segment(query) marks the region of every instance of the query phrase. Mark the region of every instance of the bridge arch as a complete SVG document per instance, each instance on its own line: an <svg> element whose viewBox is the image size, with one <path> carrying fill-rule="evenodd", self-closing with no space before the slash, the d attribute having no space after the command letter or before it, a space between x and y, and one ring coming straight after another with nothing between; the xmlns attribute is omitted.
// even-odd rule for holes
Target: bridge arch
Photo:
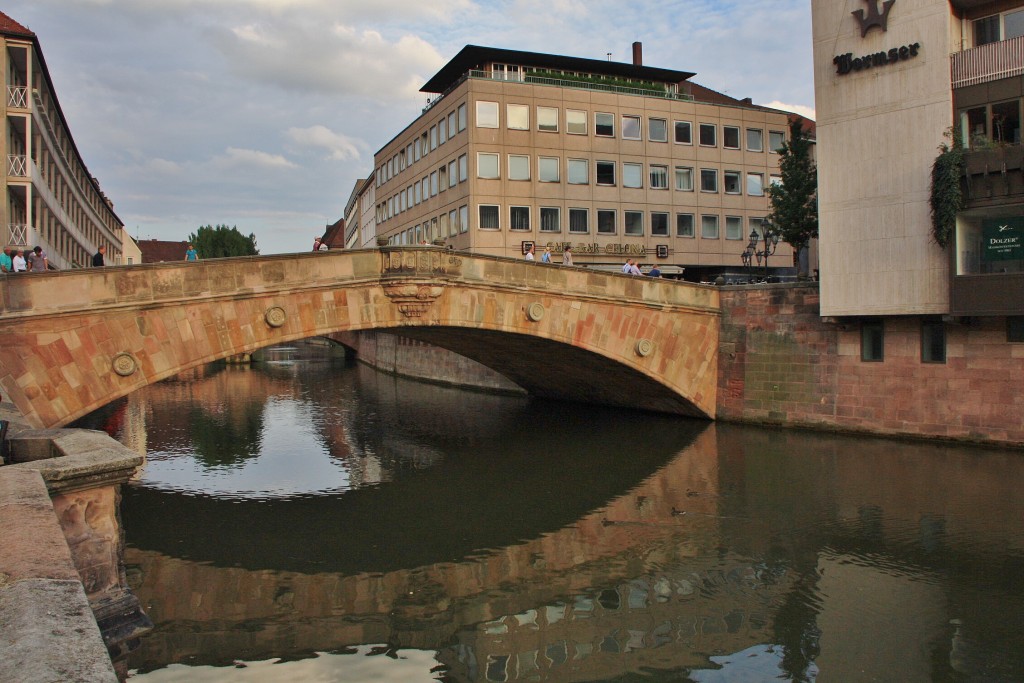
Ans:
<svg viewBox="0 0 1024 683"><path fill-rule="evenodd" d="M140 387L204 363L275 344L316 336L373 329L395 332L453 350L490 367L537 395L714 418L716 397L719 306L717 290L692 284L452 252L432 247L407 247L114 267L7 277L1 286L0 319L7 340L0 349L0 391L33 426L58 427Z"/></svg>

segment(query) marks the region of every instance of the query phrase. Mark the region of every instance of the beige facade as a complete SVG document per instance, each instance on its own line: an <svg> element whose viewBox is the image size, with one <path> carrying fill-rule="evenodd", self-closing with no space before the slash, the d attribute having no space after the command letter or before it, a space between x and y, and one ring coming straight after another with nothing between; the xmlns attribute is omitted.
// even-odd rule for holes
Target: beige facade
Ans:
<svg viewBox="0 0 1024 683"><path fill-rule="evenodd" d="M557 264L566 245L572 245L574 263L616 268L629 256L648 266L656 264L667 274L687 273L687 279L712 279L717 274L742 273L742 255L752 229L759 231L769 208L766 186L778 176L778 156L772 149L788 136L788 114L727 97L685 81L692 74L668 71L660 83L647 67L610 63L620 72L615 86L603 85L598 71L605 62L525 53L534 66L514 65L507 51L476 47L483 60L460 72L457 66L449 84L442 75L460 60L458 56L423 89L448 87L417 119L375 154L376 232L396 245L441 240L456 249L501 256L521 256L527 244L535 243L537 259L548 246ZM776 268L792 269L792 252L782 243L771 261ZM645 81L644 88L623 84L622 73ZM548 57L552 66L537 66Z"/></svg>
<svg viewBox="0 0 1024 683"><path fill-rule="evenodd" d="M960 29L947 0L899 0L888 5L885 29L876 25L863 34L855 11L882 13L882 2L858 0L831 1L816 0L812 3L818 151L821 283L821 311L827 316L918 314L945 314L949 312L949 256L931 237L930 199L930 171L940 145L953 122L950 80L950 54L960 49ZM843 74L840 62L846 54L861 65ZM883 52L886 60L872 59ZM865 56L873 65L863 67Z"/></svg>
<svg viewBox="0 0 1024 683"><path fill-rule="evenodd" d="M90 265L92 256L101 245L107 248L107 264L122 264L122 223L79 154L59 105L35 34L0 12L0 40L3 44L0 54L6 87L2 102L4 127L1 153L6 162L0 208L6 219L0 223L0 243L25 249L39 245L46 251L51 268L64 269Z"/></svg>

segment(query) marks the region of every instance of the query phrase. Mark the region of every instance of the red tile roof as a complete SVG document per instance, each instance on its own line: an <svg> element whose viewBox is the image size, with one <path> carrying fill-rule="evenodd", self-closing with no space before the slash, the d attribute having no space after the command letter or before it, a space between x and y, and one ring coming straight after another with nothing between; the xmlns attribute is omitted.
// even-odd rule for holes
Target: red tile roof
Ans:
<svg viewBox="0 0 1024 683"><path fill-rule="evenodd" d="M35 37L34 33L4 13L0 11L0 33L10 35L20 35L28 37Z"/></svg>
<svg viewBox="0 0 1024 683"><path fill-rule="evenodd" d="M142 256L142 263L156 263L170 261L180 261L184 260L187 247L189 243L185 241L165 241L153 239L145 240L137 240Z"/></svg>

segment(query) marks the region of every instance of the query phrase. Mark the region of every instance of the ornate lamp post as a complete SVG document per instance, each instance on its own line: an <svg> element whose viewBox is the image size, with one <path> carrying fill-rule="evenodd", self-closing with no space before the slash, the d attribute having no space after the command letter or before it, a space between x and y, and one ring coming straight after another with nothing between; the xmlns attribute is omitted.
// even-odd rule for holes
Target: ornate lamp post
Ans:
<svg viewBox="0 0 1024 683"><path fill-rule="evenodd" d="M766 218L761 221L761 234L759 235L756 229L752 229L749 237L749 241L741 255L742 263L748 270L753 267L755 259L758 267L764 264L764 280L768 278L768 258L775 253L781 234ZM762 239L764 247L759 247Z"/></svg>

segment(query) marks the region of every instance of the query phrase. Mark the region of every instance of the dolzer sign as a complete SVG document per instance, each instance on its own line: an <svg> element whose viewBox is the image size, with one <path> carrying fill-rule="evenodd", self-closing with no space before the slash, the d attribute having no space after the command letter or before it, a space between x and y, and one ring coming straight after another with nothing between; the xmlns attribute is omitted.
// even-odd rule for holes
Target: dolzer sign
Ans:
<svg viewBox="0 0 1024 683"><path fill-rule="evenodd" d="M920 46L919 42L865 55L855 57L853 53L848 53L834 57L833 62L836 66L838 75L845 75L851 72L864 70L896 63L917 56ZM878 0L867 0L868 10L857 10L851 13L858 23L863 39L872 28L877 27L886 33L888 16L896 0L885 0L880 11L878 5Z"/></svg>

